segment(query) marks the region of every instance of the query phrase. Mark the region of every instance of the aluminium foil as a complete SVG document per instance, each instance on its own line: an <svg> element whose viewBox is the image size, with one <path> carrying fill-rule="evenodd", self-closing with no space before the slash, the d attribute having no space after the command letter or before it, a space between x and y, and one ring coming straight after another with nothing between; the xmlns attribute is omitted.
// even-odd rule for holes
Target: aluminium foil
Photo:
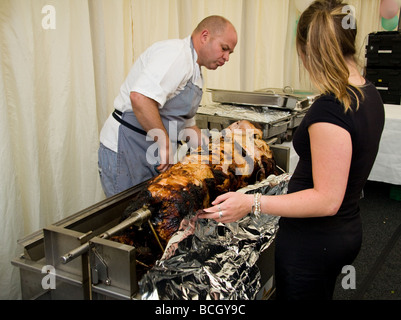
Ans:
<svg viewBox="0 0 401 320"><path fill-rule="evenodd" d="M269 124L284 120L291 117L291 112L287 111L277 110L272 110L267 107L254 107L250 106L248 107L232 105L218 104L212 104L208 105L203 105L199 107L197 113L205 115L227 117L228 114L230 118L237 119L246 120L254 122Z"/></svg>
<svg viewBox="0 0 401 320"><path fill-rule="evenodd" d="M183 219L179 231L170 239L163 256L147 274L139 282L141 300L253 300L261 289L260 272L256 264L261 253L266 250L273 241L278 230L278 217L263 214L259 217L248 215L237 222L228 224L217 223L215 220L197 219L196 212L191 212ZM284 174L279 176L271 176L259 183L242 189L236 192L251 193L259 192L265 195L286 194L290 175Z"/></svg>

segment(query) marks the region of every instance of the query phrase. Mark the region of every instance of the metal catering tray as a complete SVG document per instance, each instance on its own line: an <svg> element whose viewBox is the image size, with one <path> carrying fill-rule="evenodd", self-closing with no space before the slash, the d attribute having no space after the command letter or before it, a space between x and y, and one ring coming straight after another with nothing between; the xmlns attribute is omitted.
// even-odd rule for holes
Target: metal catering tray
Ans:
<svg viewBox="0 0 401 320"><path fill-rule="evenodd" d="M288 95L298 99L299 100L303 100L307 99L313 102L313 101L318 95L318 93L312 91L295 89L290 86L287 86L283 88L265 88L257 90L254 91L260 93L265 92L263 93L281 94Z"/></svg>
<svg viewBox="0 0 401 320"><path fill-rule="evenodd" d="M288 95L282 94L278 94L262 92L238 91L229 90L207 89L208 92L211 92L213 102L225 104L235 104L255 106L273 107L293 110L300 106L298 98Z"/></svg>
<svg viewBox="0 0 401 320"><path fill-rule="evenodd" d="M214 129L220 131L227 127L231 124L239 120L246 120L259 125L263 133L263 139L268 140L273 137L279 136L287 131L293 116L289 110L271 110L266 107L258 108L254 108L254 106L249 106L221 104L213 104L211 105L204 105L199 107L196 116L196 121L199 128L212 130Z"/></svg>

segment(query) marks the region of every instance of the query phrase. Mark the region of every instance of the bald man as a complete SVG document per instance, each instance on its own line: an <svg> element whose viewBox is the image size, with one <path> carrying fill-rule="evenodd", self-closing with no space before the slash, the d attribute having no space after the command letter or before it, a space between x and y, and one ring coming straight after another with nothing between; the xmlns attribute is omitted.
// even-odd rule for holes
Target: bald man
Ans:
<svg viewBox="0 0 401 320"><path fill-rule="evenodd" d="M157 42L147 49L133 65L114 102L114 111L109 117L103 127L100 136L99 161L99 172L104 192L109 197L149 179L166 170L174 164L174 152L177 148L177 141L191 134L197 137L192 139L200 143L201 133L195 122L195 116L202 97L203 80L201 66L213 71L227 63L237 43L237 32L231 22L220 16L209 16L200 22L191 35L184 39L175 39Z"/></svg>

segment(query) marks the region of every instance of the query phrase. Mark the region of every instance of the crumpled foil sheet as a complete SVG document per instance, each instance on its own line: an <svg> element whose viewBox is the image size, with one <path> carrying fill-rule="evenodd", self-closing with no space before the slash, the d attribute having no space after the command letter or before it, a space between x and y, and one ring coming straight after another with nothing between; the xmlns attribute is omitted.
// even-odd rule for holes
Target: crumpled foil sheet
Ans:
<svg viewBox="0 0 401 320"><path fill-rule="evenodd" d="M268 124L276 122L289 118L292 114L288 111L271 110L267 107L238 106L234 105L216 104L211 104L209 105L203 105L199 107L197 113L206 115L227 117L228 114L230 118L239 119L257 122L264 123Z"/></svg>
<svg viewBox="0 0 401 320"><path fill-rule="evenodd" d="M261 288L261 278L259 269L256 264L261 253L268 248L273 241L278 229L278 217L262 214L259 218L249 215L237 222L228 224L217 223L215 220L197 219L196 213L191 213L183 219L179 231L170 239L163 256L147 274L139 282L141 300L254 300ZM265 195L286 194L290 175L284 174L279 176L272 175L260 183L242 189L236 192L253 193L259 192Z"/></svg>

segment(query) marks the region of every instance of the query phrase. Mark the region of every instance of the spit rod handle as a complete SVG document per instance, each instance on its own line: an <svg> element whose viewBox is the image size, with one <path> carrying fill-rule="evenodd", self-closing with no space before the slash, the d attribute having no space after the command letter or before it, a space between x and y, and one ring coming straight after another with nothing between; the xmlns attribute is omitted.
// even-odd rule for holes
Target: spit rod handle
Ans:
<svg viewBox="0 0 401 320"><path fill-rule="evenodd" d="M71 261L81 255L85 253L89 250L89 242L87 242L77 248L74 249L69 252L61 257L60 259L63 264L65 264Z"/></svg>
<svg viewBox="0 0 401 320"><path fill-rule="evenodd" d="M105 238L105 239L115 235L123 230L128 228L133 225L141 226L143 223L150 219L151 215L151 211L146 207L144 207L132 213L127 219L123 221L119 224L103 233L100 237Z"/></svg>
<svg viewBox="0 0 401 320"><path fill-rule="evenodd" d="M112 236L121 231L133 225L137 225L139 226L146 221L151 217L151 211L146 207L144 207L132 213L131 216L119 224L105 232L99 236L100 238L107 239ZM61 263L65 264L71 261L81 255L89 251L90 246L88 241L77 248L72 250L66 254L60 257Z"/></svg>

